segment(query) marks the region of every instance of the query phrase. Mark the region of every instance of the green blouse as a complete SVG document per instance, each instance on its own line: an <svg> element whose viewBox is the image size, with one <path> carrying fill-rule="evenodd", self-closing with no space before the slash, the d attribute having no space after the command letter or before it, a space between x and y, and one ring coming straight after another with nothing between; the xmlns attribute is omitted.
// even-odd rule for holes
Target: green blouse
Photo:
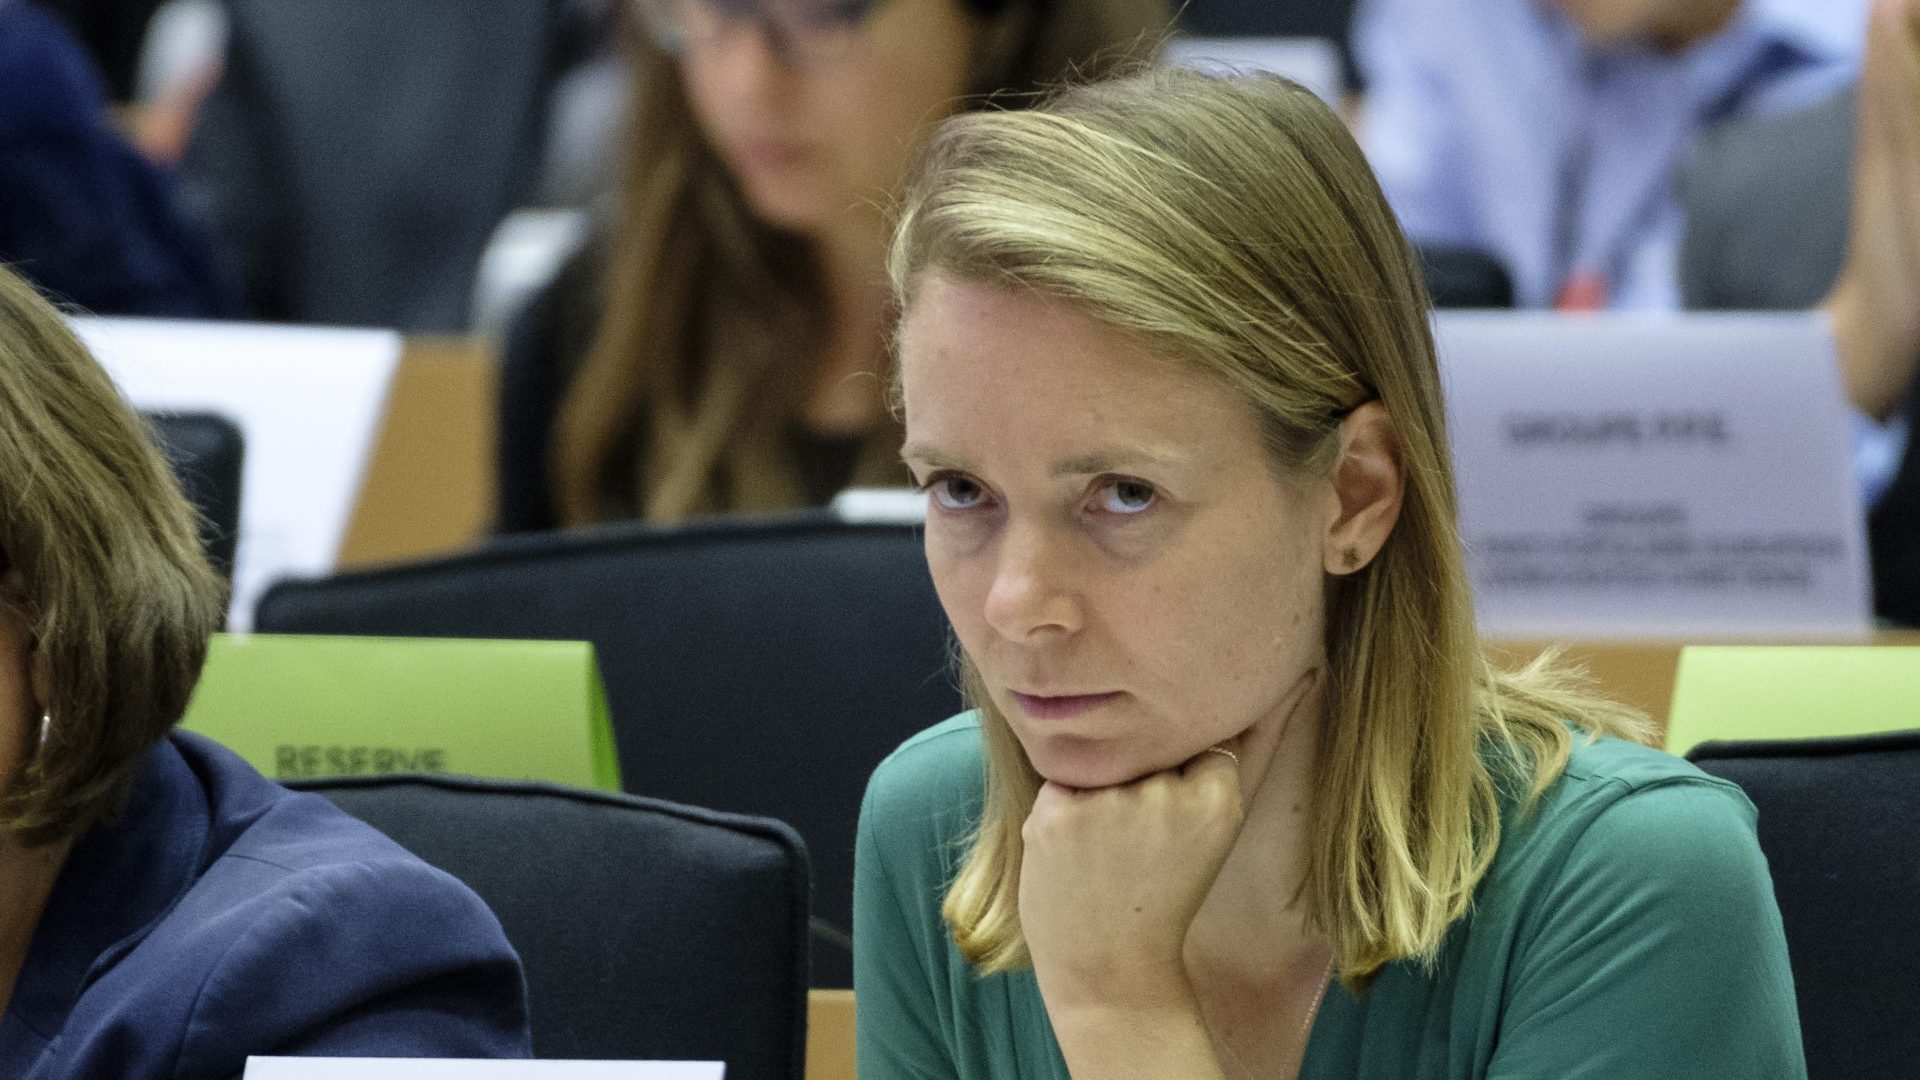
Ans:
<svg viewBox="0 0 1920 1080"><path fill-rule="evenodd" d="M1667 754L1613 739L1577 740L1569 766L1525 819L1507 816L1497 857L1478 889L1474 909L1451 930L1434 968L1391 964L1363 997L1331 985L1312 1031L1302 1080L1369 1080L1805 1078L1805 1067L1786 945L1769 875L1754 832L1755 810L1739 790ZM911 738L875 771L863 808L856 855L854 960L860 1080L901 1078L1063 1080L1068 1076L1031 971L978 978L958 954L937 911L982 803L983 769L977 720L965 713Z"/></svg>

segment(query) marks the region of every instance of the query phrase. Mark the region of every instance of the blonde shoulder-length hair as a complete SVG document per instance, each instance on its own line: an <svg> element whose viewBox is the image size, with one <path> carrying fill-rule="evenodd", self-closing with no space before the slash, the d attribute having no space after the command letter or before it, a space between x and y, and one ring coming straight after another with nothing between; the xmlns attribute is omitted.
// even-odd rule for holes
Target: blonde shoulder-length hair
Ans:
<svg viewBox="0 0 1920 1080"><path fill-rule="evenodd" d="M559 407L548 465L557 519L573 526L631 513L653 521L672 521L702 513L786 508L803 502L801 483L785 441L788 424L803 405L804 371L820 350L822 304L813 252L806 240L759 223L700 132L681 84L679 65L631 18L626 29L635 75L621 204L613 225L597 329ZM989 98L1017 103L1073 72L1094 78L1156 49L1171 24L1166 0L952 0L977 12L980 27L973 46L969 106ZM872 437L856 463L856 483L901 482L896 429Z"/></svg>
<svg viewBox="0 0 1920 1080"><path fill-rule="evenodd" d="M977 113L948 120L934 137L897 229L889 270L903 308L926 275L1030 289L1077 303L1093 316L1222 381L1259 414L1270 453L1292 475L1324 474L1331 466L1341 419L1358 404L1378 399L1396 423L1407 485L1399 521L1377 558L1357 574L1331 580L1325 635L1328 712L1314 773L1308 867L1300 898L1314 924L1331 938L1341 980L1360 990L1389 962L1433 959L1449 927L1464 914L1499 845L1502 796L1530 804L1564 769L1576 727L1645 741L1644 716L1583 694L1579 682L1542 661L1516 673L1494 671L1480 650L1459 539L1438 372L1420 270L1361 154L1341 122L1308 91L1276 77L1222 77L1164 69L1066 90L1033 111ZM1029 965L1017 910L1022 828L1040 780L964 658L965 690L982 717L988 785L982 818L942 908L960 950L983 974Z"/></svg>

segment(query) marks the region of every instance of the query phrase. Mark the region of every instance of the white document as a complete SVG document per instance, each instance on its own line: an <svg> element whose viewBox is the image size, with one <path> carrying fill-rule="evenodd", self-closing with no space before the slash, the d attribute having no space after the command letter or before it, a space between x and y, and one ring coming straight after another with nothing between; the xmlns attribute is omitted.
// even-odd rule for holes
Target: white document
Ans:
<svg viewBox="0 0 1920 1080"><path fill-rule="evenodd" d="M1166 42L1161 55L1164 63L1218 73L1265 72L1280 75L1300 83L1333 108L1339 108L1346 88L1345 74L1338 46L1330 39L1311 37L1248 37L1214 38L1176 37Z"/></svg>
<svg viewBox="0 0 1920 1080"><path fill-rule="evenodd" d="M856 524L921 524L927 519L927 494L913 488L855 488L842 490L830 502L829 509L843 521Z"/></svg>
<svg viewBox="0 0 1920 1080"><path fill-rule="evenodd" d="M134 319L78 318L74 328L138 409L157 411L205 411L223 415L239 425L245 440L240 525L229 622L233 630L248 630L255 602L268 584L285 576L321 576L333 570L351 511L355 504L401 352L401 338L393 332Z"/></svg>
<svg viewBox="0 0 1920 1080"><path fill-rule="evenodd" d="M1851 457L1850 412L1842 394L1830 328L1820 315L1579 315L1442 312L1435 321L1460 500L1460 521L1481 631L1488 636L1567 638L1862 638L1872 629L1864 523Z"/></svg>
<svg viewBox="0 0 1920 1080"><path fill-rule="evenodd" d="M507 1061L497 1060L304 1058L251 1057L242 1080L724 1080L724 1062Z"/></svg>

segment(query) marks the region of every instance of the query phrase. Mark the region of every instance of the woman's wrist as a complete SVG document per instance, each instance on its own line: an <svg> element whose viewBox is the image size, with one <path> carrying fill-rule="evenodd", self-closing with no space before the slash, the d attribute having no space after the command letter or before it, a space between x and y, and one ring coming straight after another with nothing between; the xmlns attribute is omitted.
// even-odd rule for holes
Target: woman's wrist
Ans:
<svg viewBox="0 0 1920 1080"><path fill-rule="evenodd" d="M1110 1015L1145 1017L1170 1015L1189 1010L1198 1013L1197 997L1181 963L1170 965L1144 965L1135 972L1104 972L1101 976L1037 973L1037 980L1050 1015L1068 1015L1102 1022Z"/></svg>
<svg viewBox="0 0 1920 1080"><path fill-rule="evenodd" d="M1224 1076L1196 997L1184 982L1177 993L1169 993L1163 1000L1085 1001L1056 1007L1051 1000L1047 1002L1048 1017L1072 1077L1105 1080L1123 1077L1178 1077L1182 1080L1211 1080Z"/></svg>

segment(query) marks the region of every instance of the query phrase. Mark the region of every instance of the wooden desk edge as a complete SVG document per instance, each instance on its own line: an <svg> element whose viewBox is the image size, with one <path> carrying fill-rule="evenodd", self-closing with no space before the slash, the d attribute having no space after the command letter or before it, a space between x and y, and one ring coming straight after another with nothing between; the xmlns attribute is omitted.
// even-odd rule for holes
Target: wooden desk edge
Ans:
<svg viewBox="0 0 1920 1080"><path fill-rule="evenodd" d="M855 1045L854 992L849 989L814 989L809 992L807 1051L805 1073L807 1080L856 1080Z"/></svg>
<svg viewBox="0 0 1920 1080"><path fill-rule="evenodd" d="M467 546L484 536L493 510L497 375L493 345L482 339L457 337L411 337L406 339L342 542L338 562L343 569L441 554Z"/></svg>

